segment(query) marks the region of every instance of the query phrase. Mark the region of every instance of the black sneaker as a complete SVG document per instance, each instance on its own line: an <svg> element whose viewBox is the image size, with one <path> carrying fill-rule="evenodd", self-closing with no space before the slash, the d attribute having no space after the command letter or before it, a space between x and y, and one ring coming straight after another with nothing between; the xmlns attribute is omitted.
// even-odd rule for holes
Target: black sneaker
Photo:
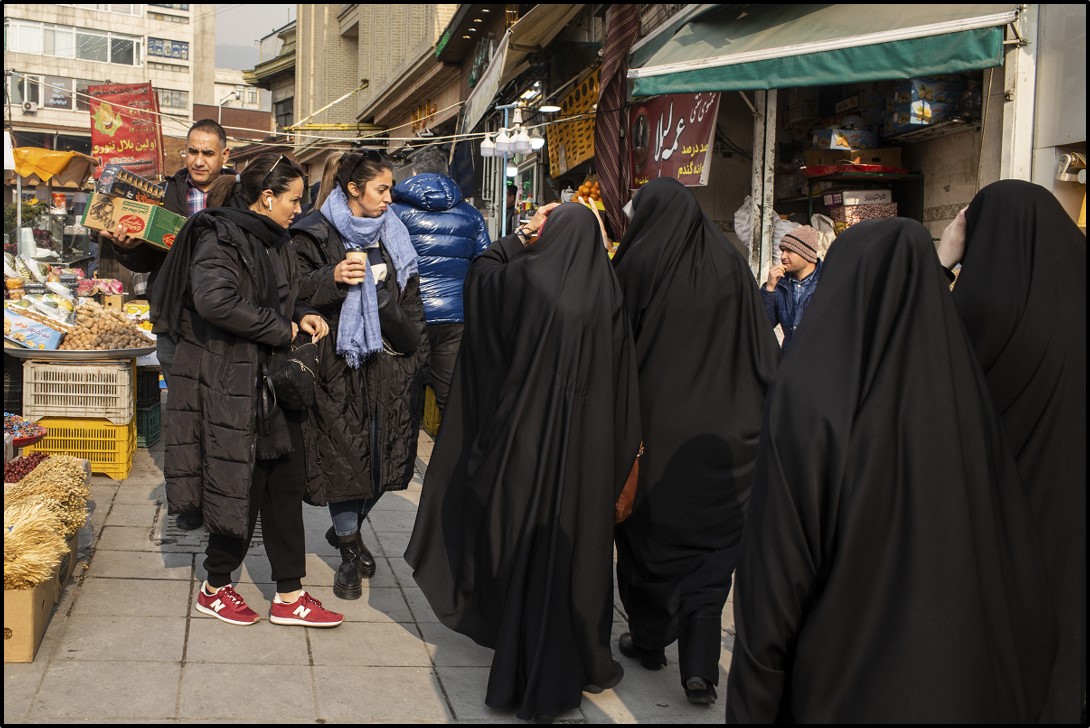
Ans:
<svg viewBox="0 0 1090 728"><path fill-rule="evenodd" d="M181 529L187 531L197 530L203 526L203 519L201 511L190 511L185 513L179 514L176 518L176 526Z"/></svg>

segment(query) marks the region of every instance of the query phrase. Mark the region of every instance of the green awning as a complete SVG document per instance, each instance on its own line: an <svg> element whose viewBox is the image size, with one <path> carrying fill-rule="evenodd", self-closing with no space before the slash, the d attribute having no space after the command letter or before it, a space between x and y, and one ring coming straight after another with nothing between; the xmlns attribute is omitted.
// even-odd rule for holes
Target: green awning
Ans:
<svg viewBox="0 0 1090 728"><path fill-rule="evenodd" d="M633 96L704 91L727 91L818 86L944 74L1002 65L1005 26L1017 19L1017 5L725 5L695 14L668 35L634 51L628 76L633 80Z"/></svg>

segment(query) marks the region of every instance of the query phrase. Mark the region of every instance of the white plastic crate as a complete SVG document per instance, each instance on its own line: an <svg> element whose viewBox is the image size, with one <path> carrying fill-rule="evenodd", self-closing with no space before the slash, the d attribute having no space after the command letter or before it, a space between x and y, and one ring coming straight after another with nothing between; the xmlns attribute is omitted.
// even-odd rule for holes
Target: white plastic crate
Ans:
<svg viewBox="0 0 1090 728"><path fill-rule="evenodd" d="M132 360L113 362L102 361L86 362L73 361L49 362L29 360L25 362L23 373L23 418L34 422L44 417L103 419L118 425L125 425L133 420L135 409L135 367Z"/></svg>

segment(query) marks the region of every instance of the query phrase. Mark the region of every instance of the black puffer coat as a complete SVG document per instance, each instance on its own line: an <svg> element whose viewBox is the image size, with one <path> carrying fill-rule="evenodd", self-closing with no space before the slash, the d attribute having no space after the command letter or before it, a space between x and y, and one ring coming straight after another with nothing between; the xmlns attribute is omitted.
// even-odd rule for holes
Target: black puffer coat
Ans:
<svg viewBox="0 0 1090 728"><path fill-rule="evenodd" d="M418 436L423 410L423 385L426 380L429 349L418 275L411 278L397 299L411 320L419 322L420 346L412 356L396 356L383 352L373 355L358 369L353 369L335 353L340 310L349 287L334 281L333 269L345 256L345 246L336 228L319 212L313 212L291 227L290 232L300 271L300 297L328 321L331 334L321 341L320 384L316 406L304 422L303 431L306 444L308 489L319 485L327 503L368 497L390 490L404 490L413 476ZM386 283L396 289L396 275L390 275ZM393 272L393 263L383 249L387 265Z"/></svg>
<svg viewBox="0 0 1090 728"><path fill-rule="evenodd" d="M312 311L305 307L296 308L297 265L287 242L269 250L253 233L210 211L191 219L192 240L178 243L189 247L188 281L181 305L176 356L172 368L165 429L165 475L170 514L200 509L209 532L245 539L248 527L250 487L255 463L258 372L271 347L285 347L291 339L291 321ZM271 306L256 281L276 276L270 255L278 255L287 278L287 291L280 290L280 300Z"/></svg>

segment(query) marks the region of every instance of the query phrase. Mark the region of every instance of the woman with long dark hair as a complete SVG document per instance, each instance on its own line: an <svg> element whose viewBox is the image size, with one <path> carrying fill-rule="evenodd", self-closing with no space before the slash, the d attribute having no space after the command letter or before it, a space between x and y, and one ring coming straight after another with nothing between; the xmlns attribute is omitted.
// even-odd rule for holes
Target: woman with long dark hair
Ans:
<svg viewBox="0 0 1090 728"><path fill-rule="evenodd" d="M414 473L428 351L416 253L404 224L389 207L393 183L390 159L379 150L359 150L328 158L315 211L291 226L292 244L300 266L300 297L330 321L331 335L322 344L316 407L307 415L303 430L307 445L308 483L323 494L333 523L325 537L341 553L342 561L335 576L333 590L338 599L356 599L362 597L362 580L375 574L376 561L362 539L361 524L384 491L405 489Z"/></svg>
<svg viewBox="0 0 1090 728"><path fill-rule="evenodd" d="M302 170L285 156L269 153L256 157L239 176L218 178L209 189L209 207L186 222L169 254L151 298L153 317L178 341L165 419L165 477L170 513L200 512L210 536L204 566L208 574L199 591L195 609L231 624L247 626L260 619L231 585L233 572L242 565L260 513L263 539L277 589L269 619L276 624L335 628L344 617L328 610L301 588L305 570L305 543L302 506L306 493L300 415L278 407L265 374L273 351L287 348L300 330L319 340L329 332L324 318L296 301L298 269L288 244L287 228L299 210L303 184Z"/></svg>

